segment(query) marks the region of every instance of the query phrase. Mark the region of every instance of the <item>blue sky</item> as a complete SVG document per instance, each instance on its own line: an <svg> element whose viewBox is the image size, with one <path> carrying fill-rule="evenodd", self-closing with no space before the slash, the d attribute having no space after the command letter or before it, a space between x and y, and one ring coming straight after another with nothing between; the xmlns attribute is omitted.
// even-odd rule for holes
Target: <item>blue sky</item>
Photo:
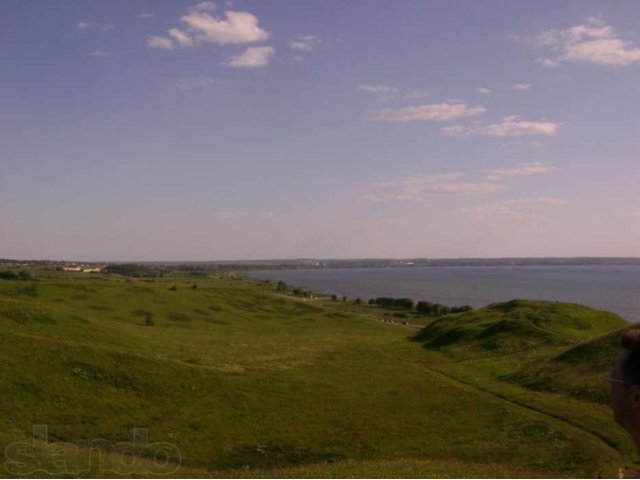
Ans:
<svg viewBox="0 0 640 480"><path fill-rule="evenodd" d="M85 260L211 260L309 257L640 256L640 201L638 197L640 136L640 3L633 1L332 1L56 1L2 0L0 12L0 257Z"/></svg>

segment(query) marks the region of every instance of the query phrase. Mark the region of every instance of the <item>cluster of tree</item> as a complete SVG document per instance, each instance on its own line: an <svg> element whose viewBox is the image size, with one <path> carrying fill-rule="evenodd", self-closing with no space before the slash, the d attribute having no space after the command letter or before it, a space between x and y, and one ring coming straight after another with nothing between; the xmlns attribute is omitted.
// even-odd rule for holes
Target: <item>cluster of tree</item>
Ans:
<svg viewBox="0 0 640 480"><path fill-rule="evenodd" d="M10 270L0 271L0 279L7 280L24 280L22 281L32 280L32 276L29 272L25 270L21 270L17 272Z"/></svg>
<svg viewBox="0 0 640 480"><path fill-rule="evenodd" d="M369 299L368 304L390 309L413 310L415 304L415 311L419 314L436 316L445 315L451 313L460 313L472 310L472 307L467 305L459 307L452 307L426 301L419 301L416 305L412 299L408 298L378 297L374 299Z"/></svg>
<svg viewBox="0 0 640 480"><path fill-rule="evenodd" d="M281 292L286 292L291 291L292 294L298 296L302 296L306 298L312 298L312 292L303 288L297 287L293 287L289 285L283 281L278 281L276 285L276 291Z"/></svg>
<svg viewBox="0 0 640 480"><path fill-rule="evenodd" d="M332 294L331 296L331 300L333 301L337 301L338 300L338 296L336 294ZM342 296L341 299L344 303L345 302L348 300L347 296ZM361 303L361 301L360 299L356 299L355 301L357 304Z"/></svg>
<svg viewBox="0 0 640 480"><path fill-rule="evenodd" d="M292 291L293 295L300 296L302 296L306 298L310 298L312 297L312 293L310 290L306 290L302 288L294 288Z"/></svg>
<svg viewBox="0 0 640 480"><path fill-rule="evenodd" d="M112 264L105 267L103 271L106 273L111 273L118 274L130 277L141 278L149 278L162 277L167 269L153 266L136 264Z"/></svg>
<svg viewBox="0 0 640 480"><path fill-rule="evenodd" d="M459 313L468 311L473 309L472 307L467 305L459 307L451 307L443 305L438 303L434 303L426 301L421 301L416 304L416 312L421 314L428 315L436 316L445 315L451 313Z"/></svg>
<svg viewBox="0 0 640 480"><path fill-rule="evenodd" d="M376 305L385 308L395 308L407 310L410 310L414 308L414 301L409 298L378 297L378 298L368 300L369 305Z"/></svg>

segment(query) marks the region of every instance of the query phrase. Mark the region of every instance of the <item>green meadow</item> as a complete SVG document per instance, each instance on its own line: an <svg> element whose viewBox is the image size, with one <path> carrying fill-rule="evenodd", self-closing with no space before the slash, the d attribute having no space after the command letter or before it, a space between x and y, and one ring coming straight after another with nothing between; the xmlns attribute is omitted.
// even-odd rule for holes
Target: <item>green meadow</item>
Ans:
<svg viewBox="0 0 640 480"><path fill-rule="evenodd" d="M152 279L132 278L114 274L83 274L33 271L34 280L0 280L0 444L5 450L0 472L4 477L153 477L575 477L616 476L617 468L634 461L633 445L611 418L607 385L601 380L617 353L618 331L629 324L614 314L572 304L515 300L471 311L435 317L419 316L393 317L394 310L321 298L308 299L277 291L276 286L227 273L198 277L175 273ZM381 321L385 312L395 323Z"/></svg>

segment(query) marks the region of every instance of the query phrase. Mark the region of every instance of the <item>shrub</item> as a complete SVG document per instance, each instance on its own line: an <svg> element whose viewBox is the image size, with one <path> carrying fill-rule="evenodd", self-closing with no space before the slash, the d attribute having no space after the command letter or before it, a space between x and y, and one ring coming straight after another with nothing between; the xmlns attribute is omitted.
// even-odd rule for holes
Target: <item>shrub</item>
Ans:
<svg viewBox="0 0 640 480"><path fill-rule="evenodd" d="M148 326L154 326L155 324L155 322L152 313L148 312L147 312L145 316L145 325Z"/></svg>
<svg viewBox="0 0 640 480"><path fill-rule="evenodd" d="M413 309L414 305L414 303L412 299L408 298L398 298L393 300L393 307L402 309L409 310Z"/></svg>
<svg viewBox="0 0 640 480"><path fill-rule="evenodd" d="M103 272L110 274L118 274L130 277L139 278L151 278L161 276L161 274L158 268L145 265L133 264L113 264L104 268Z"/></svg>
<svg viewBox="0 0 640 480"><path fill-rule="evenodd" d="M379 297L375 299L375 304L382 307L389 308L393 307L394 298L390 297Z"/></svg>
<svg viewBox="0 0 640 480"><path fill-rule="evenodd" d="M428 315L432 313L433 308L433 304L432 302L424 301L419 301L416 306L416 310L418 313Z"/></svg>
<svg viewBox="0 0 640 480"><path fill-rule="evenodd" d="M34 279L29 272L25 270L21 270L17 272L10 270L0 271L0 279L9 280L19 280L26 281Z"/></svg>
<svg viewBox="0 0 640 480"><path fill-rule="evenodd" d="M18 272L18 276L20 280L28 281L26 280L32 280L32 276L31 275L28 271L24 270L22 270Z"/></svg>

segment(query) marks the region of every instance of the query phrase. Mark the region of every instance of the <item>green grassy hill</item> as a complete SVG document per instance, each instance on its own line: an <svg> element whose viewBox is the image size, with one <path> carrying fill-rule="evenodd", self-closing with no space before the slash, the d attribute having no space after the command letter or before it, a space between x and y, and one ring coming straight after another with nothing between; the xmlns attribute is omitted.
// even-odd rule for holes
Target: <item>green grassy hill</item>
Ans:
<svg viewBox="0 0 640 480"><path fill-rule="evenodd" d="M620 352L620 331L614 331L574 346L545 361L534 361L527 364L515 373L504 376L505 380L515 382L532 389L551 392L559 392L579 398L585 398L598 403L608 404L610 386L602 380L602 374L609 373L616 358Z"/></svg>
<svg viewBox="0 0 640 480"><path fill-rule="evenodd" d="M0 471L3 476L153 476L158 443L170 444L166 469L177 468L173 476L313 476L436 477L451 476L592 476L602 468L611 473L631 454L630 441L612 422L609 411L588 399L532 390L505 378L535 358L547 361L578 342L625 324L618 317L577 306L518 301L436 320L417 336L427 344L441 338L438 350L408 340L417 331L413 326L381 322L381 309L347 302L303 299L276 292L274 286L227 276L203 278L177 274L155 279L129 279L116 275L87 275L40 272L34 282L0 281L0 448L28 442L27 458L6 457ZM536 348L510 358L514 345L529 344L531 331L538 334ZM131 445L134 428L146 431L149 439ZM466 333L442 343L442 336L460 327ZM513 321L517 329L490 326ZM467 363L460 354L472 351L473 360ZM494 333L493 347L487 342L487 330ZM150 314L154 326L144 324Z"/></svg>
<svg viewBox="0 0 640 480"><path fill-rule="evenodd" d="M492 304L488 307L454 315L447 315L429 324L413 338L417 341L422 342L426 348L441 350L456 356L470 357L489 353L500 354L512 353L541 346L570 345L627 325L628 323L616 315L609 312L599 311L580 305L555 302L534 301L517 299L508 302Z"/></svg>

